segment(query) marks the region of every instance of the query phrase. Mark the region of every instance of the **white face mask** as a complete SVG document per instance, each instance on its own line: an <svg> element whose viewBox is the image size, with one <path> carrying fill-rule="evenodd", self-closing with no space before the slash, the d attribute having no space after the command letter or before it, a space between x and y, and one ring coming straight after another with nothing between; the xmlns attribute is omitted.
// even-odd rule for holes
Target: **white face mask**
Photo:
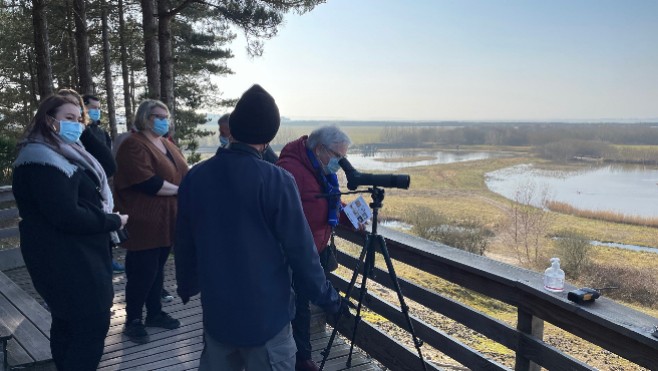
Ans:
<svg viewBox="0 0 658 371"><path fill-rule="evenodd" d="M225 137L220 135L219 137L220 147L225 148L229 145L230 141L229 142L229 138Z"/></svg>
<svg viewBox="0 0 658 371"><path fill-rule="evenodd" d="M328 174L334 174L341 168L339 163L339 159L335 157L331 157L328 163L325 168Z"/></svg>

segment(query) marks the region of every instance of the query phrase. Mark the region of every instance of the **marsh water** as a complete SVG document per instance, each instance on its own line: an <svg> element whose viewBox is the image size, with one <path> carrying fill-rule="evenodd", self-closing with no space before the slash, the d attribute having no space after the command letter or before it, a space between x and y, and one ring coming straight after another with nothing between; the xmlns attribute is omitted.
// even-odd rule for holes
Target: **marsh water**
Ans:
<svg viewBox="0 0 658 371"><path fill-rule="evenodd" d="M546 199L566 203L579 209L598 211L607 211L642 217L658 217L658 167L618 165L589 166L573 171L551 171L537 168L526 164L498 170L487 174L485 182L490 190L512 200L524 200L523 195L533 194L528 199L528 203L539 207L544 194Z"/></svg>
<svg viewBox="0 0 658 371"><path fill-rule="evenodd" d="M351 164L359 171L393 171L412 166L422 166L479 160L491 158L504 157L505 153L495 152L472 152L450 151L423 151L401 150L393 151L378 151L373 154L365 154L357 152L349 152L348 157Z"/></svg>

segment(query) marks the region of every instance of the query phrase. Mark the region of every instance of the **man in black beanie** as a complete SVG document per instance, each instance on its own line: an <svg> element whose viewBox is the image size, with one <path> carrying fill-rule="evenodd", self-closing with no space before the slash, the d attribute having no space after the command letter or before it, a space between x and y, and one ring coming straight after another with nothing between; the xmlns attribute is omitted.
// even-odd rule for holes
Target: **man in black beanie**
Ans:
<svg viewBox="0 0 658 371"><path fill-rule="evenodd" d="M294 305L295 295L291 288L289 269L304 283L296 287L316 304L331 313L337 313L341 307L340 297L323 272L311 232L305 218L294 179L288 172L262 159L262 154L278 131L280 120L278 108L273 98L260 85L254 85L242 95L230 117L232 141L228 148L219 148L215 156L192 168L179 187L175 248L178 293L185 304L191 296L201 292L204 317L204 345L199 370L294 370L296 349L290 322L295 313Z"/></svg>

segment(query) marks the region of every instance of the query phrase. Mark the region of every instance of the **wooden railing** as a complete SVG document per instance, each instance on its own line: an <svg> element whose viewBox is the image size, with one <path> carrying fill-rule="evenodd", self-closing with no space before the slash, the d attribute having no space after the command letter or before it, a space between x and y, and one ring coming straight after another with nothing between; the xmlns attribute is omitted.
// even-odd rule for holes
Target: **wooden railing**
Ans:
<svg viewBox="0 0 658 371"><path fill-rule="evenodd" d="M566 299L567 291L576 288L567 284L563 293L551 293L544 290L540 274L379 226L379 233L385 237L388 251L393 259L481 294L517 308L517 324L516 328L458 302L404 279L399 279L401 290L405 298L412 300L465 326L514 351L516 355L515 370L538 370L540 366L550 370L593 370L593 367L568 355L543 341L543 326L545 321L650 370L658 370L658 339L652 336L657 319L605 298L598 299L594 304L586 306L574 304ZM406 348L390 336L367 322L361 320L354 343L391 370L419 370L421 366L415 350ZM506 370L506 367L490 359L445 333L414 317L412 312L412 322L417 334L424 343L452 358L464 366L474 370ZM402 328L407 329L405 320L397 305L390 304L367 291L363 305ZM338 231L339 237L359 245L363 245L364 237L362 233L342 229ZM375 281L390 289L393 288L388 272L376 268ZM356 267L356 258L339 251L339 263L352 270ZM346 337L351 338L354 319L339 322L339 329ZM347 280L332 274L332 281L336 287L345 290L348 284ZM359 298L358 284L351 294L354 299ZM427 369L439 369L436 365L426 362Z"/></svg>
<svg viewBox="0 0 658 371"><path fill-rule="evenodd" d="M515 370L536 370L540 366L550 370L591 370L595 368L568 355L543 341L543 325L545 321L650 370L658 370L658 339L651 336L653 326L658 325L658 319L644 314L605 298L600 298L591 306L576 305L566 299L566 292L575 287L567 285L564 293L556 294L544 291L540 274L379 226L379 233L385 237L388 250L393 259L476 292L517 308L517 326L513 327L499 320L400 277L399 283L405 298L412 300L465 326L516 352ZM355 340L358 346L391 370L420 370L420 362L415 350L407 348L388 334L367 322L360 322ZM426 345L434 348L472 370L506 370L507 368L438 329L414 317L412 312L412 322L418 336ZM407 328L405 318L396 305L387 302L367 291L364 301L365 306L402 328ZM363 244L365 234L339 228L338 237L359 245ZM393 288L388 272L375 268L374 281L388 288ZM357 259L339 250L339 262L349 269L354 269ZM346 337L351 338L354 321L352 317L339 323L339 329ZM0 239L18 235L17 227L0 228ZM13 199L10 187L0 187L0 203ZM349 282L339 276L331 275L332 281L337 288L345 290ZM16 218L16 208L0 210L0 219ZM425 362L429 370L439 370L438 366L430 362ZM358 284L351 294L358 299Z"/></svg>
<svg viewBox="0 0 658 371"><path fill-rule="evenodd" d="M3 222L17 218L19 214L17 207L4 207L0 206L0 222ZM17 237L19 234L17 225L10 225L4 226L4 223L3 226L0 226L0 240L13 237ZM12 191L11 186L0 186L0 204L9 202L14 200Z"/></svg>

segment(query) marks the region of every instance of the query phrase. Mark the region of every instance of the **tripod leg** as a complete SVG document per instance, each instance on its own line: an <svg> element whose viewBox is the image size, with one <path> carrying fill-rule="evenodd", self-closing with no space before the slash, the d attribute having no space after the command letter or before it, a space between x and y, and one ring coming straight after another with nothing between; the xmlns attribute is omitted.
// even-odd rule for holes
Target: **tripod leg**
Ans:
<svg viewBox="0 0 658 371"><path fill-rule="evenodd" d="M413 339L414 345L417 350L420 360L422 364L423 370L427 370L422 354L421 347L423 344L422 340L418 339L415 333L415 331L409 315L409 309L403 297L397 276L388 251L386 245L384 237L378 234L377 237L381 252L383 256L392 282L399 300L401 310L405 317L408 327Z"/></svg>
<svg viewBox="0 0 658 371"><path fill-rule="evenodd" d="M365 264L364 260L368 249L367 248L371 243L371 235L367 234L365 242L358 259L353 273L345 294L345 298L348 299L350 298L351 292L355 285L357 279L361 264ZM322 370L325 364L338 331L338 325L340 320L342 316L342 311L340 311L337 316L335 325L330 337L327 345L321 353L323 357L320 366L320 370Z"/></svg>
<svg viewBox="0 0 658 371"><path fill-rule="evenodd" d="M366 245L366 250L367 250L361 284L355 317L355 321L351 338L351 342L346 365L347 367L351 367L351 364L353 352L358 326L361 320L361 312L363 300L367 292L367 282L372 270L374 266L375 248L373 245L373 239L370 239Z"/></svg>

